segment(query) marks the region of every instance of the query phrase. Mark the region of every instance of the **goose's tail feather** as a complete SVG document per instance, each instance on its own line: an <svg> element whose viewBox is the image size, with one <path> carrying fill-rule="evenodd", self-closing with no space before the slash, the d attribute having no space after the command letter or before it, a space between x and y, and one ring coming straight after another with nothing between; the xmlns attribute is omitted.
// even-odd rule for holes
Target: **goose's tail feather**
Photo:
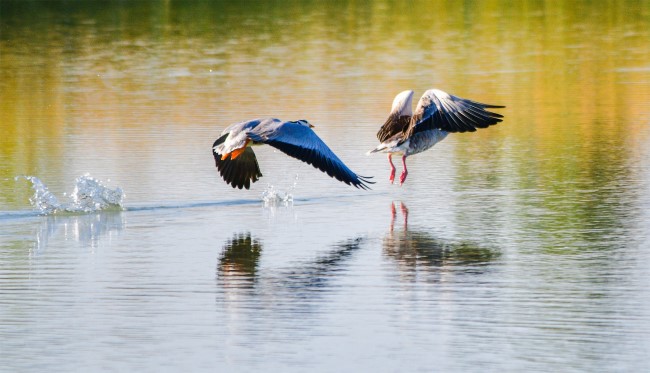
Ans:
<svg viewBox="0 0 650 373"><path fill-rule="evenodd" d="M373 153L380 152L388 148L387 147L385 144L380 144L380 145L373 149L367 152L366 155L369 155Z"/></svg>

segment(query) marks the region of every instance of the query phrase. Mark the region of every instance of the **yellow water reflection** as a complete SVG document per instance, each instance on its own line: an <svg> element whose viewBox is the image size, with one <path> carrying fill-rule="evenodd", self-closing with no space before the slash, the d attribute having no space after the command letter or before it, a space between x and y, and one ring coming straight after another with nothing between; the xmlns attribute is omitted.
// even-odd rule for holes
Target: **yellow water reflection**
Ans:
<svg viewBox="0 0 650 373"><path fill-rule="evenodd" d="M427 2L269 2L265 3L159 2L140 1L107 3L1 2L0 115L0 210L23 207L29 193L12 179L19 174L45 175L54 186L63 184L80 157L104 162L117 173L146 173L157 167L159 148L173 148L181 140L192 144L231 122L267 114L289 119L306 118L324 125L321 130L332 140L346 142L351 133L357 139L359 157L375 141L374 134L385 115L394 94L409 87L419 93L433 86L482 101L505 105L506 122L490 130L458 138L453 150L459 173L458 189L481 180L490 169L492 186L517 184L519 188L544 188L548 198L576 199L595 180L609 186L616 179L636 179L639 150L645 144L650 113L650 2L527 1ZM196 139L181 139L173 133L189 127L196 128ZM488 147L474 145L478 142L496 145ZM135 156L144 162L126 159Z"/></svg>

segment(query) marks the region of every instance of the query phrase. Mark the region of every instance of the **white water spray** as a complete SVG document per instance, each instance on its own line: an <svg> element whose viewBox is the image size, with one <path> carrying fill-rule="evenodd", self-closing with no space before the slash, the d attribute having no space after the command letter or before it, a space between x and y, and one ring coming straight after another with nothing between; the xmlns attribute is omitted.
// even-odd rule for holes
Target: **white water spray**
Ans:
<svg viewBox="0 0 650 373"><path fill-rule="evenodd" d="M273 185L268 184L264 190L261 197L264 205L267 206L287 206L293 204L293 192L297 186L298 180L298 175L295 175L294 181L292 185L287 192L280 191L276 189Z"/></svg>
<svg viewBox="0 0 650 373"><path fill-rule="evenodd" d="M70 196L71 201L62 203L50 192L45 184L38 178L34 176L24 176L16 177L16 180L23 178L31 182L34 193L30 199L30 203L43 214L52 214L60 212L87 213L113 209L117 210L122 209L122 202L125 195L121 188L111 189L103 185L100 181L86 174L77 178L75 182L75 187Z"/></svg>

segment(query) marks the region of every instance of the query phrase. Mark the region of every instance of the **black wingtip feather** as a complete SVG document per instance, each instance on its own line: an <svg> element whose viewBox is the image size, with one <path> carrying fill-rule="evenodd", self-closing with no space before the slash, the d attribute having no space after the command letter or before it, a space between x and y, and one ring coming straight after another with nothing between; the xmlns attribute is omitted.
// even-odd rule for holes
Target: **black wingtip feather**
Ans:
<svg viewBox="0 0 650 373"><path fill-rule="evenodd" d="M449 132L473 132L480 128L486 128L497 123L502 122L503 115L486 110L486 108L503 108L506 106L485 104L478 102L453 96L453 101L443 100L436 96L431 96L431 106L434 107L433 112L430 116L423 118L421 113L419 116L411 130L407 135L410 136L417 132L425 131L436 128Z"/></svg>
<svg viewBox="0 0 650 373"><path fill-rule="evenodd" d="M213 154L216 166L223 180L234 188L243 189L250 189L251 184L257 181L261 177L263 176L259 168L255 154L251 148L246 148L245 151L234 160L229 157L222 160L220 155L213 150ZM219 138L213 146L213 147L219 144Z"/></svg>

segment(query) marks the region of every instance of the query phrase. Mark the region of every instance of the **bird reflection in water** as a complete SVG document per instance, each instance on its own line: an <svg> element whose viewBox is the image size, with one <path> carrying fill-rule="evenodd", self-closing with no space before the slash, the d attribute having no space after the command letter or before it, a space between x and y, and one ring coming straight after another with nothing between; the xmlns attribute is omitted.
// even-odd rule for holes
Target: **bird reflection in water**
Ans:
<svg viewBox="0 0 650 373"><path fill-rule="evenodd" d="M243 234L235 234L234 237L227 241L224 246L224 250L218 262L217 277L221 279L224 285L229 287L246 288L254 287L257 267L262 249L262 245L259 241L252 238L250 232Z"/></svg>
<svg viewBox="0 0 650 373"><path fill-rule="evenodd" d="M399 205L403 221L403 228L395 230L395 223L398 214L395 203L391 203L391 221L389 231L383 240L383 251L386 256L395 260L400 268L402 275L413 276L420 270L441 274L447 272L480 273L486 270L486 266L499 257L498 251L480 246L471 242L461 242L449 241L437 238L425 230L408 229L408 219L409 211L405 204L400 201Z"/></svg>
<svg viewBox="0 0 650 373"><path fill-rule="evenodd" d="M363 237L357 237L344 240L335 244L324 254L303 262L299 262L283 268L266 268L262 272L258 265L263 245L249 233L237 234L225 243L222 255L218 259L216 280L220 288L221 300L225 300L230 304L238 303L245 299L254 299L258 302L273 299L274 307L302 312L309 312L312 308L313 304L318 302L324 294L333 289L331 283L332 279L336 278L335 274L342 275L346 269L346 264L363 245ZM269 308L266 302L264 307Z"/></svg>

